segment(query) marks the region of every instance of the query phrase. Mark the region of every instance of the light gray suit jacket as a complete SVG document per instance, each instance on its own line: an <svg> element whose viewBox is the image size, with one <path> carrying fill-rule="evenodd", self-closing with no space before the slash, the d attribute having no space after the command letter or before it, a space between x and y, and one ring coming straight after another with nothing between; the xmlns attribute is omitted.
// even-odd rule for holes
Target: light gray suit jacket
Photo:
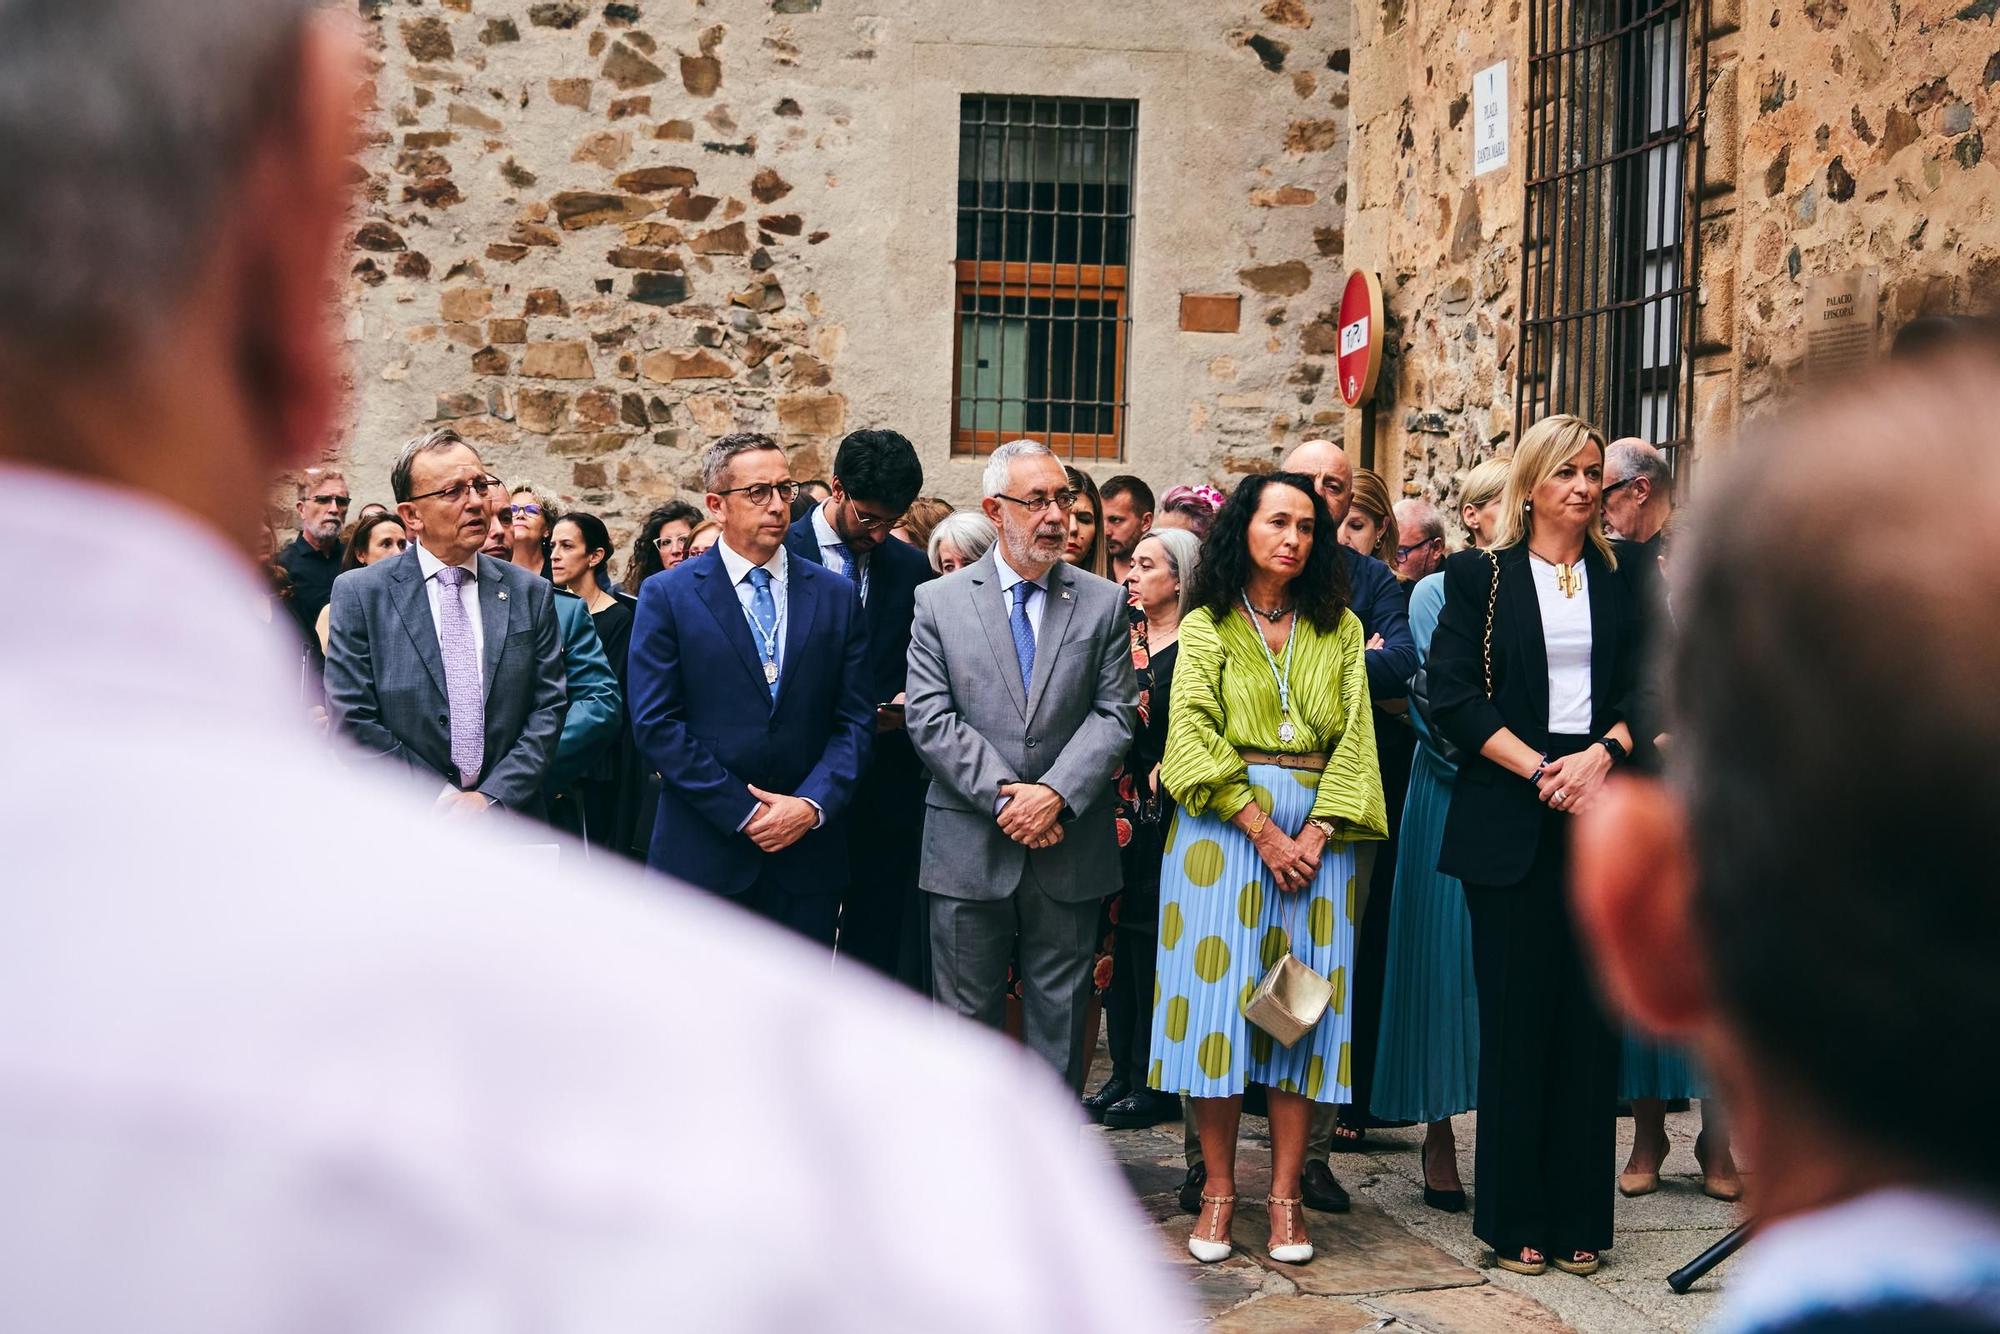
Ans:
<svg viewBox="0 0 2000 1334"><path fill-rule="evenodd" d="M444 666L415 545L401 556L341 574L333 584L325 683L332 722L362 748L403 764L422 777L454 783ZM533 572L482 554L477 557L477 583L482 624L485 746L477 790L504 806L540 813L543 782L562 728L567 702L563 652L552 586Z"/></svg>
<svg viewBox="0 0 2000 1334"><path fill-rule="evenodd" d="M998 587L997 547L968 568L917 587L906 687L906 732L933 777L927 796L919 885L932 893L969 900L995 900L1012 895L1031 863L1040 884L1057 901L1078 902L1110 895L1122 885L1114 823L1111 778L1127 751L1137 723L1137 686L1130 655L1129 619L1122 587L1060 563L1050 572L1030 689L1024 694L1009 621L1010 605ZM1062 795L1068 810L1063 841L1033 853L1001 832L994 814L1001 784L1010 782L1043 783Z"/></svg>

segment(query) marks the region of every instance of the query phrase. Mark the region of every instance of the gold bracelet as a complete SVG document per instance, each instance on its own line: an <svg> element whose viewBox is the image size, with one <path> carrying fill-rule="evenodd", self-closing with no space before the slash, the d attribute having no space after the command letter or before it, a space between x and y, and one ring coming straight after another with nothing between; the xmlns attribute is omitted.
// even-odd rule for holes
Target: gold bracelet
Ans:
<svg viewBox="0 0 2000 1334"><path fill-rule="evenodd" d="M1258 820L1252 827L1245 831L1247 837L1254 839L1262 830L1268 822L1268 816L1258 807Z"/></svg>

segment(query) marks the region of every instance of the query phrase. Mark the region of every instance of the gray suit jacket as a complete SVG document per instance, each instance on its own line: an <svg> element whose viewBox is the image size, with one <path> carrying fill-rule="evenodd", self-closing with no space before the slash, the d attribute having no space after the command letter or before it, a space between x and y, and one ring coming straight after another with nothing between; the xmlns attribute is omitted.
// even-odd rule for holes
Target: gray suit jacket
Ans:
<svg viewBox="0 0 2000 1334"><path fill-rule="evenodd" d="M997 548L968 568L918 587L908 662L906 724L909 738L930 772L919 884L929 892L968 900L994 900L1012 895L1030 864L1044 890L1059 901L1079 902L1112 894L1122 884L1110 780L1135 734L1138 707L1124 589L1109 581L1058 563L1051 572L1041 620L1031 688L1024 694L1009 622L1009 604L998 589ZM1018 781L1043 783L1061 794L1070 813L1061 843L1033 853L1001 832L994 814L1001 784Z"/></svg>
<svg viewBox="0 0 2000 1334"><path fill-rule="evenodd" d="M341 574L333 585L325 682L329 713L335 725L366 751L379 753L424 777L454 783L444 666L415 545L401 556ZM510 809L539 810L544 780L567 709L566 680L552 586L533 572L482 554L476 558L482 621L485 749L477 790Z"/></svg>

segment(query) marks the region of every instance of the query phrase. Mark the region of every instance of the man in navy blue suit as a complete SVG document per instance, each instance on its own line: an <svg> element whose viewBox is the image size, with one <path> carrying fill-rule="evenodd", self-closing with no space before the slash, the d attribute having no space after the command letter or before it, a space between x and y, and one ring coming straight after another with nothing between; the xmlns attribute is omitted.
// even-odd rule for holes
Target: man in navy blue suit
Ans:
<svg viewBox="0 0 2000 1334"><path fill-rule="evenodd" d="M915 897L927 776L903 729L902 704L916 587L934 576L924 552L889 535L922 488L923 469L912 443L894 430L870 429L849 433L837 452L830 495L791 526L786 544L793 557L843 573L860 591L869 638L868 689L876 707L874 748L849 814L850 881L840 917L840 952L928 992L927 928Z"/></svg>
<svg viewBox="0 0 2000 1334"><path fill-rule="evenodd" d="M854 584L819 565L790 558L784 544L790 503L798 492L781 449L767 436L739 432L716 441L702 459L707 509L723 529L713 550L643 584L629 648L632 731L644 760L662 775L661 797L648 858L649 866L733 900L816 941L831 945L848 870L845 815L870 751L873 716L866 627Z"/></svg>

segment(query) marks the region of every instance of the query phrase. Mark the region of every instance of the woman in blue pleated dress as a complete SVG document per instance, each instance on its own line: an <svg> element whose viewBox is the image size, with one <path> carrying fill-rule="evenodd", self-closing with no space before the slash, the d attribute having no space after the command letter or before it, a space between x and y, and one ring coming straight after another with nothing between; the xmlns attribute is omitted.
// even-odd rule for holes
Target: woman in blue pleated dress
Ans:
<svg viewBox="0 0 2000 1334"><path fill-rule="evenodd" d="M1306 1263L1314 1252L1303 1225L1300 1181L1313 1102L1340 1103L1349 1098L1349 989L1354 949L1355 841L1385 838L1387 826L1365 675L1365 639L1348 599L1329 514L1309 477L1281 473L1246 478L1223 508L1202 550L1191 610L1183 620L1161 781L1180 805L1163 855L1150 1087L1189 1097L1208 1169L1200 1214L1187 1246L1204 1263L1227 1257L1234 1203L1237 1128L1247 1082L1268 1088L1272 1155L1269 1254L1280 1263ZM1332 982L1333 998L1317 1025L1288 1049L1250 1024L1243 1011L1264 975L1288 952Z"/></svg>
<svg viewBox="0 0 2000 1334"><path fill-rule="evenodd" d="M1445 757L1420 701L1414 698L1410 719L1419 739L1403 814L1395 875L1371 1111L1381 1120L1427 1122L1422 1161L1425 1202L1447 1212L1463 1211L1467 1199L1459 1180L1452 1116L1472 1109L1476 1103L1479 1011L1473 967L1469 919L1461 881L1436 870L1456 767ZM1472 468L1460 492L1460 517L1474 548L1483 547L1493 532L1509 466L1504 460L1489 460ZM1411 632L1421 658L1427 655L1445 598L1441 573L1422 580L1412 593L1409 610Z"/></svg>

